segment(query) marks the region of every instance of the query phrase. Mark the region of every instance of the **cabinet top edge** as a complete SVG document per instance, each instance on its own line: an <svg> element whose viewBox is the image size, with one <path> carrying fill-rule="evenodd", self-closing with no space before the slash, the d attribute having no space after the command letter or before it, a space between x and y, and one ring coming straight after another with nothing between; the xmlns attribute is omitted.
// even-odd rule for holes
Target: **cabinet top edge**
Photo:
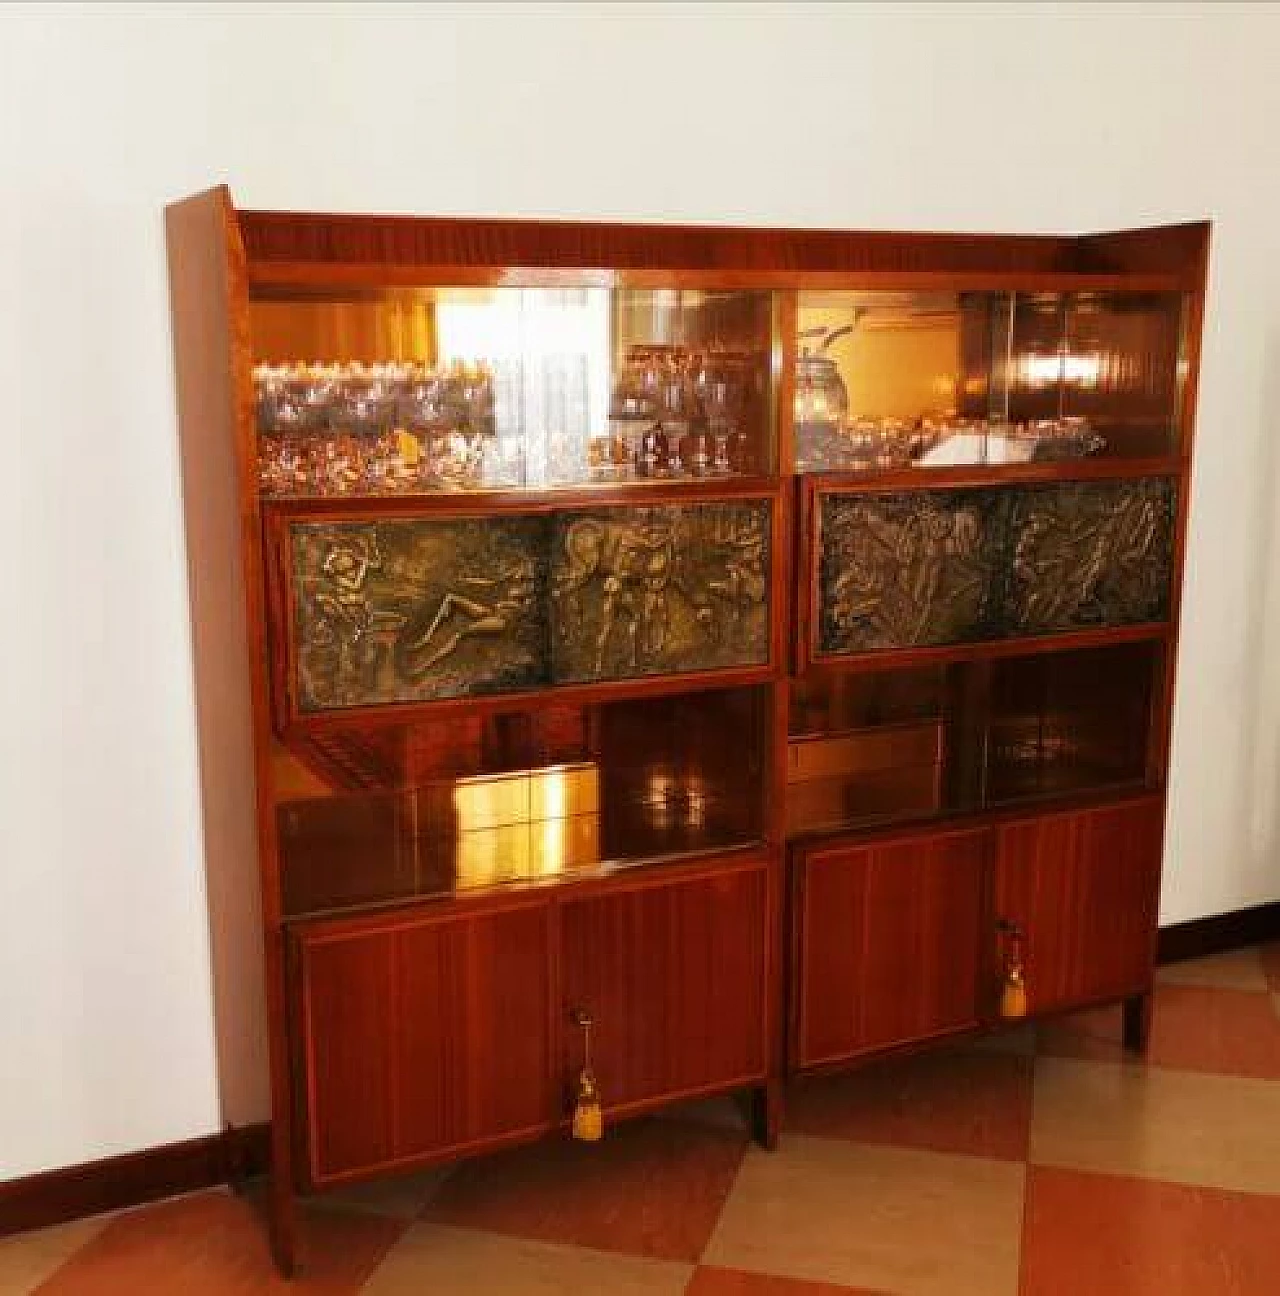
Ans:
<svg viewBox="0 0 1280 1296"><path fill-rule="evenodd" d="M1070 282L1141 277L1149 286L1196 287L1212 225L1206 220L1107 233L1017 233L938 231L848 230L825 227L783 227L497 217L342 214L250 209L235 212L254 281L318 282L325 272L357 280L394 270L398 279L412 282L413 270L491 272L522 266L527 277L539 270L601 275L616 272L782 277L802 284L805 276L872 275L1021 276L1033 284L1039 275Z"/></svg>

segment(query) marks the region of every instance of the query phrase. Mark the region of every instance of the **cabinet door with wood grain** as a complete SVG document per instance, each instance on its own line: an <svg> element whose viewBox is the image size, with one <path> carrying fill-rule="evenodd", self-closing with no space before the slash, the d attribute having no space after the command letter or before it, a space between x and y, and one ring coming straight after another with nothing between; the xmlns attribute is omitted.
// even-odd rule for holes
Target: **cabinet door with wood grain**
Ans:
<svg viewBox="0 0 1280 1296"><path fill-rule="evenodd" d="M995 923L1016 928L1022 945L1028 1012L1034 1013L1142 991L1150 981L1161 850L1163 810L1158 796L1141 800L1073 812L1043 815L1008 823L997 829L994 905ZM1003 974L1000 936L991 932L993 1000Z"/></svg>
<svg viewBox="0 0 1280 1296"><path fill-rule="evenodd" d="M901 836L862 844L848 842L801 849L795 854L791 1056L792 1067L816 1066L969 1028L977 1021L984 873L989 855L990 831L980 828Z"/></svg>
<svg viewBox="0 0 1280 1296"><path fill-rule="evenodd" d="M768 864L763 860L715 867L698 875L656 880L649 878L563 902L560 918L560 943L566 1025L564 1069L566 1092L582 1063L583 1039L572 1019L582 1011L591 1014L592 1061L605 1109L617 1112L656 1100L758 1082L766 1075L766 1061Z"/></svg>
<svg viewBox="0 0 1280 1296"><path fill-rule="evenodd" d="M307 1176L313 1184L332 1183L448 1153L512 1141L553 1126L558 1114L553 1094L550 1031L550 918L547 904L537 901L481 910L317 925L303 930L297 939L297 1036L305 1087Z"/></svg>

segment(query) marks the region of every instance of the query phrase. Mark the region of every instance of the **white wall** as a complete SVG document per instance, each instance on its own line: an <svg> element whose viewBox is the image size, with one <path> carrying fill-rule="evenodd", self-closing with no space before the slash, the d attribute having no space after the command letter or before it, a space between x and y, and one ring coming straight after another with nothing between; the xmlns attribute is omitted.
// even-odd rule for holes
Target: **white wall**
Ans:
<svg viewBox="0 0 1280 1296"><path fill-rule="evenodd" d="M513 5L496 14L438 6L335 10L284 3L275 9L0 9L0 553L0 1179L208 1132L218 1126L161 210L167 201L225 178L241 205L394 212L535 215L916 229L1074 231L1211 216L1216 222L1186 604L1163 919L1170 922L1277 898L1277 713L1280 709L1279 533L1272 523L1280 384L1280 178L1276 165L1280 10L1245 6L938 9L663 7Z"/></svg>

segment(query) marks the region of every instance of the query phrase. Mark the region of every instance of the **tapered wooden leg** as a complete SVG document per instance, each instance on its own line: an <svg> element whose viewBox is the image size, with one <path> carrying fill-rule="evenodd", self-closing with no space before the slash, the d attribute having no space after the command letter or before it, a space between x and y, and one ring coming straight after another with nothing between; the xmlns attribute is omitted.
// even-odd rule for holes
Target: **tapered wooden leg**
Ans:
<svg viewBox="0 0 1280 1296"><path fill-rule="evenodd" d="M287 1280L296 1276L298 1265L297 1211L289 1173L276 1156L273 1163L270 1179L269 1202L269 1223L272 1251L276 1266L281 1276Z"/></svg>
<svg viewBox="0 0 1280 1296"><path fill-rule="evenodd" d="M1148 993L1127 998L1123 1004L1123 1041L1126 1048L1136 1052L1145 1053L1149 1043L1153 1006L1153 995Z"/></svg>
<svg viewBox="0 0 1280 1296"><path fill-rule="evenodd" d="M751 1092L751 1119L753 1136L760 1146L771 1151L776 1149L781 1120L783 1102L781 1081L772 1078L765 1085L754 1088Z"/></svg>

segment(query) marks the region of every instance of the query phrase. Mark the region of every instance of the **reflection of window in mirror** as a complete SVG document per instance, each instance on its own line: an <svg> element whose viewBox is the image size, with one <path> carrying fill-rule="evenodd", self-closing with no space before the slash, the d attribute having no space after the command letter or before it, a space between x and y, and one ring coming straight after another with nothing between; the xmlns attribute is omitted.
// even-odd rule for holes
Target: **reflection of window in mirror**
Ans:
<svg viewBox="0 0 1280 1296"><path fill-rule="evenodd" d="M504 289L440 291L436 306L440 362L486 360L492 365L495 385L495 411L498 437L523 440L528 482L583 480L586 475L586 446L591 433L606 426L610 388L610 344L609 291L602 289Z"/></svg>

